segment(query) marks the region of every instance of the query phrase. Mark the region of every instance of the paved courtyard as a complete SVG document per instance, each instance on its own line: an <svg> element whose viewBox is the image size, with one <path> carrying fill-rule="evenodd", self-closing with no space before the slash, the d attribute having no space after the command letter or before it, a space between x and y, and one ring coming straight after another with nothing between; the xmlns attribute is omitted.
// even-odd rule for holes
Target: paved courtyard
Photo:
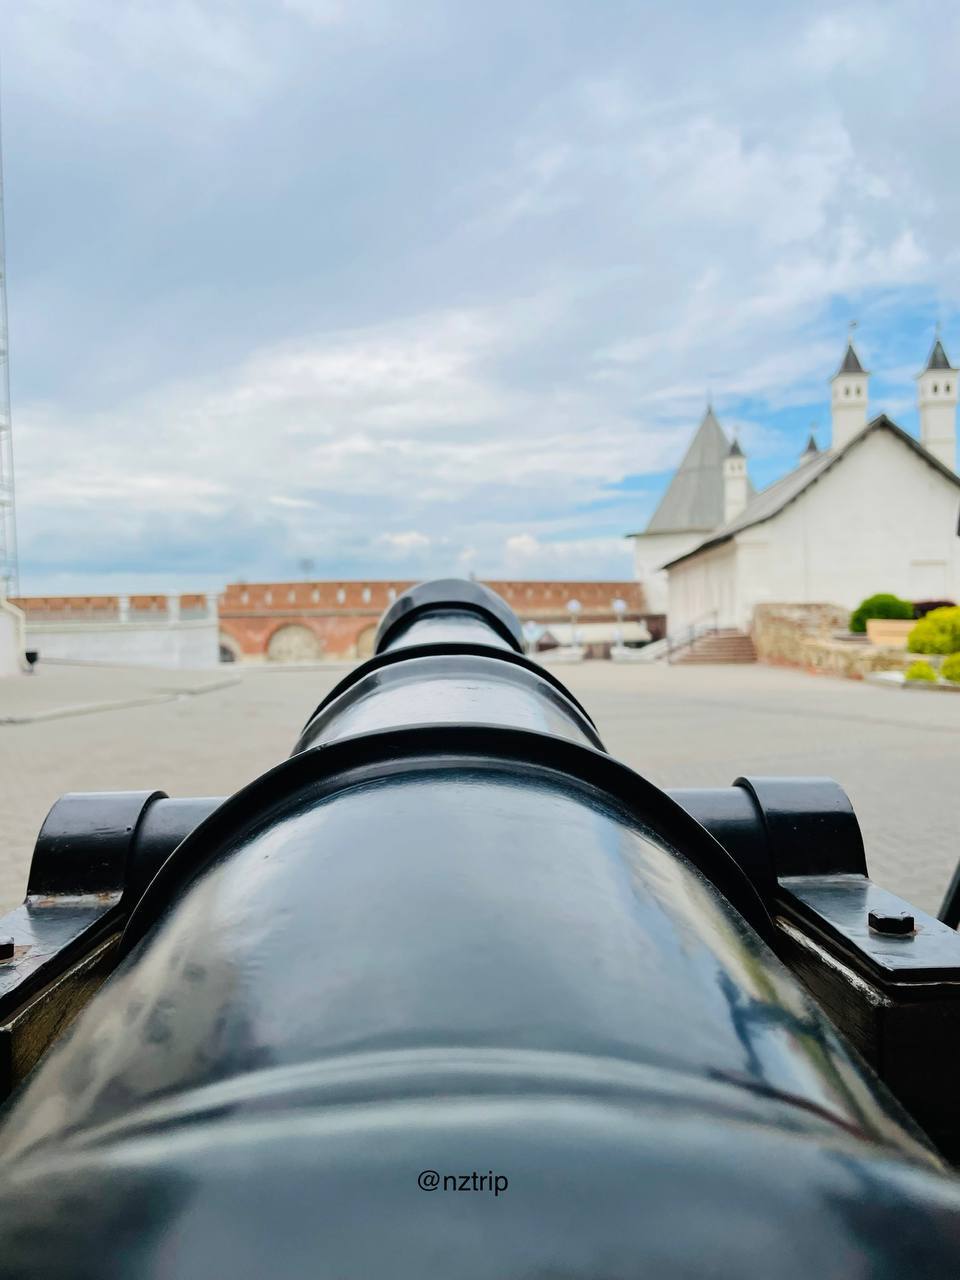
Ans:
<svg viewBox="0 0 960 1280"><path fill-rule="evenodd" d="M863 827L872 878L928 910L936 910L960 850L960 695L892 690L765 667L628 666L597 662L555 669L593 714L609 750L661 786L726 786L740 773L830 774L849 791ZM33 843L48 807L64 791L160 788L174 795L226 794L286 756L309 712L345 669L229 668L201 673L41 666L33 677L0 681L0 910L21 900Z"/></svg>

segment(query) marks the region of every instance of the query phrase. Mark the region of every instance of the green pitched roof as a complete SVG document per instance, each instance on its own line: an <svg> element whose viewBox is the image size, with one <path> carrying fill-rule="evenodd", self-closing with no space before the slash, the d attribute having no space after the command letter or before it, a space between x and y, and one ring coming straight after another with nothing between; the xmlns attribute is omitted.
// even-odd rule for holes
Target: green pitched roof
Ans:
<svg viewBox="0 0 960 1280"><path fill-rule="evenodd" d="M730 451L730 444L712 409L708 407L687 451L644 531L648 534L674 532L707 532L716 528L723 520L724 500L723 461Z"/></svg>

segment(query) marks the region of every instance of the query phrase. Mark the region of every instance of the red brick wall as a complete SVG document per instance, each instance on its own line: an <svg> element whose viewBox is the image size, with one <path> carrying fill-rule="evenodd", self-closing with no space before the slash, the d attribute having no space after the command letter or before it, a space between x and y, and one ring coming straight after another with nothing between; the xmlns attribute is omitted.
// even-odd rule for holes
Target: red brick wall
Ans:
<svg viewBox="0 0 960 1280"><path fill-rule="evenodd" d="M80 596L58 597L37 597L11 598L9 602L21 609L29 617L49 616L67 619L74 618L81 620L87 617L100 618L117 616L119 608L118 596Z"/></svg>
<svg viewBox="0 0 960 1280"><path fill-rule="evenodd" d="M120 596L60 596L11 598L11 602L36 621L73 621L117 619L120 615ZM141 619L145 615L152 617L168 614L168 596L161 594L140 594L127 597L129 613ZM179 596L181 611L195 613L205 612L207 599L203 594L193 593Z"/></svg>
<svg viewBox="0 0 960 1280"><path fill-rule="evenodd" d="M406 580L246 583L230 584L219 598L220 630L243 658L265 657L271 636L283 626L303 626L315 634L326 657L357 657L357 641L370 640L378 620L394 598L413 584ZM566 602L575 598L581 603L581 621L602 621L615 619L610 602L622 597L629 607L625 617L632 620L645 617L642 587L636 582L609 581L601 582L511 580L485 583L508 602L521 619L543 622L568 620Z"/></svg>
<svg viewBox="0 0 960 1280"><path fill-rule="evenodd" d="M167 597L161 594L150 594L148 595L130 595L129 600L129 607L131 612L144 613L157 613L166 614L168 610Z"/></svg>

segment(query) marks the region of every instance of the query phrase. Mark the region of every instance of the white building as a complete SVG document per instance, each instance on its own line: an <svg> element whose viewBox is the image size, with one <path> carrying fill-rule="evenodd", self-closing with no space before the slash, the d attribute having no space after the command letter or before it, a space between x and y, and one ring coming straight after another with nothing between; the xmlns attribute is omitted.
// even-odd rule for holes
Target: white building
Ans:
<svg viewBox="0 0 960 1280"><path fill-rule="evenodd" d="M24 618L20 610L11 605L0 589L0 677L19 675L25 670L24 652L26 648Z"/></svg>
<svg viewBox="0 0 960 1280"><path fill-rule="evenodd" d="M886 590L911 600L960 599L960 479L956 472L957 376L938 338L918 382L921 438L919 442L883 414L868 421L868 374L850 343L832 383L830 448L819 452L812 437L795 470L759 493L752 492L741 450L729 443L709 409L691 447L646 530L636 538L637 574L653 599L662 599L666 577L668 628L673 635L701 622L747 630L756 605L764 601L835 604L852 609L866 596ZM722 511L707 533L695 527L717 509ZM672 495L693 495L686 504ZM692 454L695 465L683 476Z"/></svg>

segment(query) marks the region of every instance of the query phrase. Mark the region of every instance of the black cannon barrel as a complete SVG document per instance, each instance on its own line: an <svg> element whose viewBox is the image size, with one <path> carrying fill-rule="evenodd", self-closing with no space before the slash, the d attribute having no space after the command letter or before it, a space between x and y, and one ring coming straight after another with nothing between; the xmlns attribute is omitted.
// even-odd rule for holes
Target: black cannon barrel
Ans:
<svg viewBox="0 0 960 1280"><path fill-rule="evenodd" d="M472 583L419 587L385 616L376 658L350 675L311 718L291 758L219 806L180 843L147 888L126 926L124 963L34 1075L0 1130L0 1274L82 1274L147 1276L494 1277L884 1277L949 1274L960 1242L960 1195L919 1132L852 1053L765 942L770 920L749 878L690 813L605 753L583 709L521 653L505 604Z"/></svg>

